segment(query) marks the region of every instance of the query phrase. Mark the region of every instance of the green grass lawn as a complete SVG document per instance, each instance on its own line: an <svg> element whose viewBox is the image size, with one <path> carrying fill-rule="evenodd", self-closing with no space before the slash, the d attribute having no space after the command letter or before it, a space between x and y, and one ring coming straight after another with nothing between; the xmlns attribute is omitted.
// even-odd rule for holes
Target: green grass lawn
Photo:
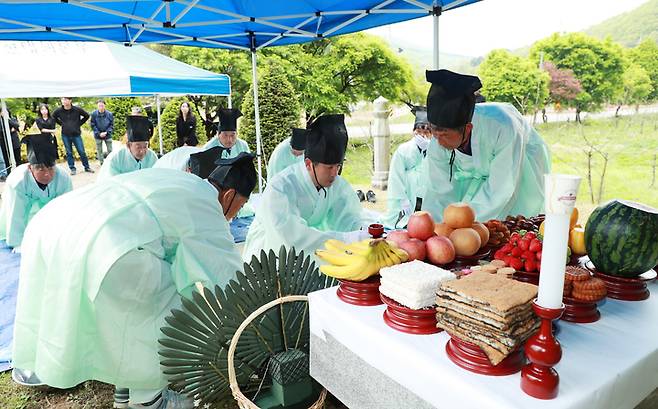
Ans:
<svg viewBox="0 0 658 409"><path fill-rule="evenodd" d="M547 143L552 154L552 172L575 174L583 177L579 194L578 206L586 216L598 203L600 181L604 162L601 154L606 154L609 158L600 201L616 198L638 201L654 207L658 207L658 180L652 187L654 157L658 152L658 114L646 114L618 118L600 119L586 121L582 125L572 122L551 123L538 125L537 130ZM369 185L372 174L373 161L371 140L350 144L343 174L350 183L358 185ZM594 152L592 158L592 190L588 181L588 142L602 153ZM400 143L406 141L412 135L395 135L392 139L391 154Z"/></svg>

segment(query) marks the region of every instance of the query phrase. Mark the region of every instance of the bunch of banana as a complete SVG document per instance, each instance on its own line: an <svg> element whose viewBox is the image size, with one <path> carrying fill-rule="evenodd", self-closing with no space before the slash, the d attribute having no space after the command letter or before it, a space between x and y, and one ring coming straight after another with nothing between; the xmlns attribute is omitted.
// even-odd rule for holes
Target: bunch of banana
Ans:
<svg viewBox="0 0 658 409"><path fill-rule="evenodd" d="M315 255L329 264L320 265L320 271L326 275L336 278L353 281L362 281L378 273L380 268L399 264L408 260L408 253L383 239L369 239L349 244L333 239L325 241L325 249L317 249Z"/></svg>

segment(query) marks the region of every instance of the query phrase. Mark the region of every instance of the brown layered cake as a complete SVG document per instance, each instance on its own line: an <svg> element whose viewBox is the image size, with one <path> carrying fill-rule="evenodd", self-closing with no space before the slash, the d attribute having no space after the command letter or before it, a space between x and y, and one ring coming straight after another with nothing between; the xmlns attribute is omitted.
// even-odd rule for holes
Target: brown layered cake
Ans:
<svg viewBox="0 0 658 409"><path fill-rule="evenodd" d="M444 329L452 336L480 347L493 365L497 365L524 342L539 326L540 319L532 312L532 301L537 297L537 286L530 284L507 279L504 275L493 274L477 271L461 279L444 281L437 292L437 326Z"/></svg>

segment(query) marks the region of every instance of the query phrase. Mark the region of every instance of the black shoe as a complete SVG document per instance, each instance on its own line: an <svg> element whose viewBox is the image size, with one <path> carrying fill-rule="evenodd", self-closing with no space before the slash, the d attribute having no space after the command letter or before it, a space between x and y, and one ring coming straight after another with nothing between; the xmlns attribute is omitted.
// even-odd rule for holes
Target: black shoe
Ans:
<svg viewBox="0 0 658 409"><path fill-rule="evenodd" d="M368 190L367 194L366 192L366 197L367 201L372 203L376 203L376 197L375 193L371 190Z"/></svg>
<svg viewBox="0 0 658 409"><path fill-rule="evenodd" d="M362 190L358 190L356 191L357 197L358 197L360 202L362 202L366 200L366 198Z"/></svg>
<svg viewBox="0 0 658 409"><path fill-rule="evenodd" d="M6 182L7 176L1 175L0 176L0 182Z"/></svg>
<svg viewBox="0 0 658 409"><path fill-rule="evenodd" d="M85 172L90 173L95 173L94 170L90 169L92 168L87 168L86 167Z"/></svg>
<svg viewBox="0 0 658 409"><path fill-rule="evenodd" d="M74 169L70 169L70 174L72 175L76 175L77 171L76 173L76 169L72 168Z"/></svg>

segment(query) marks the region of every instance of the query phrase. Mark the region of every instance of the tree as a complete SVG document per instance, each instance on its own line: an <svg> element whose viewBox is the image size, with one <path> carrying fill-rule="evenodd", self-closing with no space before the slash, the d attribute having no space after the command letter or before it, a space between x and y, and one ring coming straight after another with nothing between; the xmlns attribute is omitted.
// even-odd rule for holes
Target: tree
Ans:
<svg viewBox="0 0 658 409"><path fill-rule="evenodd" d="M630 63L624 72L622 79L623 79L623 88L619 98L619 104L617 110L617 114L622 104L623 105L636 105L636 113L639 108L639 104L646 102L651 94L653 90L651 79L646 71L639 65L634 63Z"/></svg>
<svg viewBox="0 0 658 409"><path fill-rule="evenodd" d="M274 149L281 141L290 136L291 128L300 126L300 115L301 107L293 87L288 80L284 69L277 65L269 65L263 72L258 84L259 100L260 126L262 138L262 148L263 158L266 164ZM252 88L243 99L242 111L244 115L240 122L239 135L248 142L252 151L256 153L256 142L255 113Z"/></svg>
<svg viewBox="0 0 658 409"><path fill-rule="evenodd" d="M629 51L629 57L631 61L644 69L651 79L652 91L648 98L650 100L658 100L658 44L651 39L647 39L637 46Z"/></svg>
<svg viewBox="0 0 658 409"><path fill-rule="evenodd" d="M548 89L549 75L540 70L528 60L514 55L505 50L494 50L486 56L479 68L479 75L483 84L481 94L489 101L507 102L512 104L522 113L534 112L543 105L548 95Z"/></svg>
<svg viewBox="0 0 658 409"><path fill-rule="evenodd" d="M551 102L559 104L564 107L573 106L575 100L578 95L583 89L579 80L575 77L574 72L570 69L559 69L552 62L548 61L544 63L544 70L550 75L549 88L549 98Z"/></svg>
<svg viewBox="0 0 658 409"><path fill-rule="evenodd" d="M575 103L577 114L576 120L580 121L580 112L600 109L601 105L612 100L618 93L622 83L622 77L624 68L621 47L610 40L601 41L581 33L571 33L566 35L555 34L534 44L531 49L530 58L534 61L539 61L539 54L543 51L545 59L552 62L560 69L571 69L582 85L583 91L577 96Z"/></svg>
<svg viewBox="0 0 658 409"><path fill-rule="evenodd" d="M249 54L243 51L224 50L179 46L173 46L170 51L170 57L191 65L217 73L230 75L231 83L231 96L233 106L241 106L245 94L249 89L251 81L251 64L249 58ZM189 100L196 106L197 124L199 134L204 124L206 139L210 139L213 135L213 128L212 123L218 119L217 114L217 108L227 107L228 101L226 97L212 96L188 96Z"/></svg>
<svg viewBox="0 0 658 409"><path fill-rule="evenodd" d="M285 68L288 79L298 94L308 122L324 113L349 113L349 105L364 100L372 100L381 95L392 101L412 101L421 99L422 88L415 85L410 65L401 57L394 54L386 43L377 37L361 33L320 40L306 44L268 49L263 52L268 65L275 63Z"/></svg>
<svg viewBox="0 0 658 409"><path fill-rule="evenodd" d="M194 103L190 101L187 97L175 97L168 101L161 115L161 122L163 142L163 150L165 153L171 151L177 147L176 143L177 139L176 128L176 121L179 113L180 105L184 102L188 102L190 105L190 111L194 113L195 109ZM155 130L153 135L150 140L150 148L159 152L159 135L157 127L155 125ZM197 115L197 135L199 132L200 123Z"/></svg>
<svg viewBox="0 0 658 409"><path fill-rule="evenodd" d="M133 106L140 106L139 99L132 97L113 97L105 100L106 104L106 109L112 113L114 118L114 128L112 138L114 140L121 141L126 133L126 116L130 115Z"/></svg>

